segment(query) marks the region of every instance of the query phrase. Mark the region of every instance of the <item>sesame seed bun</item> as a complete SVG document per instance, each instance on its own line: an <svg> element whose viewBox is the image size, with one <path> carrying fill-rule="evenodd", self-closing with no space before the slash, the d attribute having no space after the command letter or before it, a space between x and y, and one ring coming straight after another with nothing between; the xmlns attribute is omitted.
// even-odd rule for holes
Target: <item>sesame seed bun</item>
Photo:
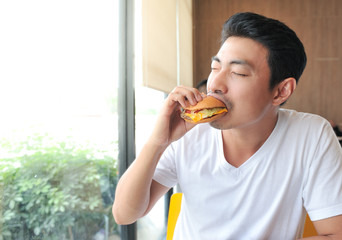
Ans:
<svg viewBox="0 0 342 240"><path fill-rule="evenodd" d="M184 109L188 110L193 111L197 110L213 108L220 107L226 108L225 104L221 101L214 97L210 96L206 96L203 100L199 102L194 106L191 106Z"/></svg>

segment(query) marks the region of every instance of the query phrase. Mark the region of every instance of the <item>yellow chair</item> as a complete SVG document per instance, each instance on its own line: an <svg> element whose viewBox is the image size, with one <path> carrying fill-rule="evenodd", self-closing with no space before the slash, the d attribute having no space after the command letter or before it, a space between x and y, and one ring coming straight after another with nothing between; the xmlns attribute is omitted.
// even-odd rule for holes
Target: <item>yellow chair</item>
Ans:
<svg viewBox="0 0 342 240"><path fill-rule="evenodd" d="M172 194L170 201L168 218L167 231L166 240L172 240L176 223L180 212L181 206L182 197L182 193L176 193Z"/></svg>
<svg viewBox="0 0 342 240"><path fill-rule="evenodd" d="M182 193L176 193L171 196L169 210L168 222L167 227L167 231L166 240L172 240L175 227L180 211L181 207L182 195ZM305 237L316 236L317 234L313 224L307 214L304 229L303 237Z"/></svg>
<svg viewBox="0 0 342 240"><path fill-rule="evenodd" d="M313 224L308 215L306 215L306 218L305 223L303 236L304 238L307 237L316 236L318 235Z"/></svg>

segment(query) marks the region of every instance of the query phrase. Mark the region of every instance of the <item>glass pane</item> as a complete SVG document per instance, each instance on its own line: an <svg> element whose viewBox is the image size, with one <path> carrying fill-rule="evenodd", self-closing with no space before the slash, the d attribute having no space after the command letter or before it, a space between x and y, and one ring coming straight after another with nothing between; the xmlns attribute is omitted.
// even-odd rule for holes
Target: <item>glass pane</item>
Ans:
<svg viewBox="0 0 342 240"><path fill-rule="evenodd" d="M135 0L135 56L136 54L135 63L135 93L136 115L135 119L136 123L136 151L138 155L143 145L151 133L155 121L158 113L164 101L165 94L163 92L151 89L143 86L142 75L142 37L141 16L142 0ZM149 214L137 221L137 236L138 240L160 240L165 239L166 235L165 212L165 197L162 197L156 204Z"/></svg>
<svg viewBox="0 0 342 240"><path fill-rule="evenodd" d="M1 81L0 96L1 123L0 132L0 239L98 239L117 239L117 226L114 221L111 212L117 178L117 96L118 0L95 1L71 0L48 1L42 0L15 0L13 1L0 1L0 77Z"/></svg>
<svg viewBox="0 0 342 240"><path fill-rule="evenodd" d="M148 136L150 135L153 128L153 126L162 103L164 102L164 93L148 88L137 85L136 90L136 145L137 153L139 153ZM138 221L138 240L159 240L164 239L165 235L165 213L164 196L156 204L149 214L143 218Z"/></svg>

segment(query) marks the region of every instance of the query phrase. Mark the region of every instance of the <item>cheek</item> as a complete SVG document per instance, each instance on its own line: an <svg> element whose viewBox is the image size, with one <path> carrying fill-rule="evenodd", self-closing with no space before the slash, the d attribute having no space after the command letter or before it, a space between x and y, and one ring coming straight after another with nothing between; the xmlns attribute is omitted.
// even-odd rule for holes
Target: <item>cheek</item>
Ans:
<svg viewBox="0 0 342 240"><path fill-rule="evenodd" d="M230 97L234 100L235 104L246 104L253 103L257 98L258 100L258 94L254 88L249 86L244 86L240 84L240 85L231 86L230 91Z"/></svg>
<svg viewBox="0 0 342 240"><path fill-rule="evenodd" d="M265 108L272 103L272 94L268 91L261 91L256 87L257 88L244 89L239 92L235 92L234 96L231 96L232 98L233 103L236 108L239 108L239 111L243 111L244 113L254 115L264 111Z"/></svg>
<svg viewBox="0 0 342 240"><path fill-rule="evenodd" d="M230 92L233 94L238 98L243 100L250 101L253 103L260 103L269 101L272 95L272 91L269 91L268 87L263 84L254 84L251 82L246 81L246 83L233 86L234 92Z"/></svg>

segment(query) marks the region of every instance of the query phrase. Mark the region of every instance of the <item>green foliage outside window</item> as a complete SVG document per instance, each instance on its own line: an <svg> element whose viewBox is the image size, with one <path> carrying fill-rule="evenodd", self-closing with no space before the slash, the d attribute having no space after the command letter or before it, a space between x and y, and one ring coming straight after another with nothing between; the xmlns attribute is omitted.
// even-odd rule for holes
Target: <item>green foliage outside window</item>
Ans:
<svg viewBox="0 0 342 240"><path fill-rule="evenodd" d="M90 147L80 147L71 141L54 143L46 136L35 136L16 144L3 140L0 147L7 150L7 155L0 157L0 240L13 239L59 239L92 239L97 232L102 231L109 233L114 233L117 227L111 214L111 208L114 198L114 194L117 178L117 162L113 154ZM117 145L113 144L113 150Z"/></svg>

